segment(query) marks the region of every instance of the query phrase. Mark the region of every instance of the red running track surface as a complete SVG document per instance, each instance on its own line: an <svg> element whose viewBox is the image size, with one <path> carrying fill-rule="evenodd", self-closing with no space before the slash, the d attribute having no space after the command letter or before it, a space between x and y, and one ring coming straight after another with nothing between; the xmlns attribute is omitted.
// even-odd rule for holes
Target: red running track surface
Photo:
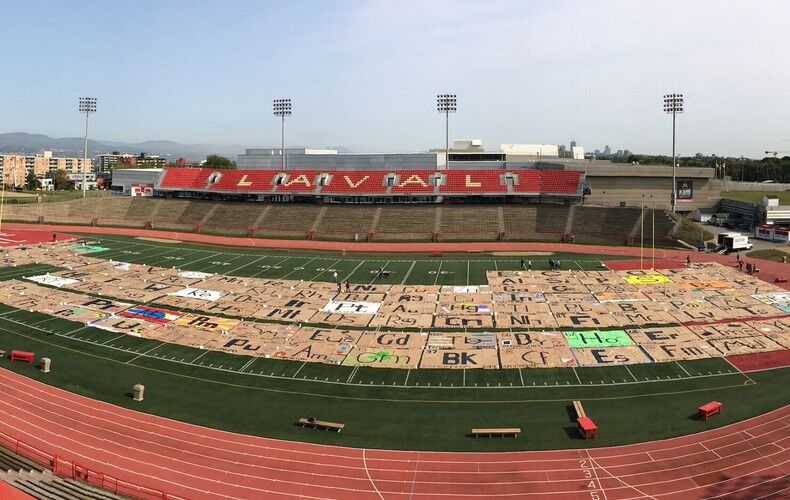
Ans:
<svg viewBox="0 0 790 500"><path fill-rule="evenodd" d="M0 400L0 424L5 433L47 452L98 471L187 498L200 499L320 498L333 499L364 499L493 498L593 500L739 498L790 498L790 406L736 424L688 436L634 445L592 449L498 453L421 452L357 449L283 441L237 434L197 426L129 410L54 388L5 370L0 370L3 396Z"/></svg>

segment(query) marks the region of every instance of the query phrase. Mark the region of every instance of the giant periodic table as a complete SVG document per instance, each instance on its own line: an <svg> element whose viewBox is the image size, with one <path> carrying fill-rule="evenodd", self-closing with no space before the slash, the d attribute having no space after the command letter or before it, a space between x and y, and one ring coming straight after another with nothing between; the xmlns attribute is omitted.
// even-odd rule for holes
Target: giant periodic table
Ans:
<svg viewBox="0 0 790 500"><path fill-rule="evenodd" d="M689 268L657 271L489 271L486 286L444 286L358 284L341 293L333 283L246 278L155 267L93 258L88 253L94 248L62 243L5 249L0 266L44 262L60 267L61 271L0 282L0 302L16 308L38 312L82 323L86 330L94 328L205 349L243 355L345 365L396 368L520 368L605 366L685 360L790 349L790 295L780 288L719 264L699 264Z"/></svg>

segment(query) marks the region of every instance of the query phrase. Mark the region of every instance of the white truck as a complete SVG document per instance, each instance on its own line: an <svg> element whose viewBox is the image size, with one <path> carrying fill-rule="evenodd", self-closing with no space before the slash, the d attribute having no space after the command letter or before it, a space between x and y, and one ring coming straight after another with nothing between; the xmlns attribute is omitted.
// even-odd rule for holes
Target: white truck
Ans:
<svg viewBox="0 0 790 500"><path fill-rule="evenodd" d="M726 249L730 251L749 250L754 246L749 240L748 236L737 233L722 233L718 235L718 247L722 249Z"/></svg>

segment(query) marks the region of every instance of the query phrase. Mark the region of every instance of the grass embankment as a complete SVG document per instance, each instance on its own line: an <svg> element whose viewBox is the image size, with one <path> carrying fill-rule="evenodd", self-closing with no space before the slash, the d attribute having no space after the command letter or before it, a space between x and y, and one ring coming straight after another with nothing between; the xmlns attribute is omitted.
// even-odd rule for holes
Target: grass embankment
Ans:
<svg viewBox="0 0 790 500"><path fill-rule="evenodd" d="M778 262L784 262L787 258L790 252L790 248L785 249L770 249L749 251L746 255L750 258L758 258L760 259Z"/></svg>
<svg viewBox="0 0 790 500"><path fill-rule="evenodd" d="M725 191L721 193L722 198L753 202L759 205L762 205L764 196L777 196L779 200L779 205L790 205L790 191L760 190L754 190L750 191Z"/></svg>

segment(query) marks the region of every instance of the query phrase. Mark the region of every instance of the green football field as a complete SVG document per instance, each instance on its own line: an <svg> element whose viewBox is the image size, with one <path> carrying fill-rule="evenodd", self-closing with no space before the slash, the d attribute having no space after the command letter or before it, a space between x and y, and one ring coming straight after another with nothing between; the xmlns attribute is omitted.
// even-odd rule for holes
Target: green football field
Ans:
<svg viewBox="0 0 790 500"><path fill-rule="evenodd" d="M359 284L376 282L387 284L470 285L486 283L486 271L520 269L521 259L532 262L532 270L549 270L548 259L560 260L562 269L590 270L602 269L601 259L614 260L632 257L616 256L602 256L574 253L557 252L549 254L542 252L506 255L496 255L480 253L447 254L433 257L431 253L390 255L382 254L359 254L348 252L316 253L248 248L217 247L180 243L156 242L142 239L103 235L99 238L94 235L86 235L91 245L108 250L89 254L100 258L148 265L247 277L318 281L333 281L333 273L337 271L339 280ZM390 272L389 278L383 280L375 278L380 268Z"/></svg>
<svg viewBox="0 0 790 500"><path fill-rule="evenodd" d="M3 367L74 392L131 408L212 427L278 438L372 448L454 450L493 450L546 449L613 445L690 433L740 420L787 404L790 368L743 374L723 359L596 368L463 370L395 369L338 366L226 354L109 332L37 313L0 306L0 350L24 349L52 359L52 371L46 375L30 364L0 360ZM373 282L380 265L391 271L389 283L442 284L484 284L486 269L519 269L521 256L459 255L435 257L428 255L331 255L163 243L119 237L89 237L94 245L108 249L91 255L101 258L240 276L330 281L335 269L341 279L357 283ZM600 429L597 441L583 441L576 431L571 401L579 399ZM521 427L525 432L517 439L472 439L468 435L472 427ZM551 254L552 259L561 259L563 269L600 269L600 255ZM299 417L313 416L347 425L342 433L315 431L293 425ZM0 269L0 279L13 279L54 270L41 264ZM704 423L693 418L698 406L712 400L723 402L725 412ZM145 386L145 401L136 402L131 399L132 387L139 382ZM548 269L548 255L532 255L533 269Z"/></svg>

